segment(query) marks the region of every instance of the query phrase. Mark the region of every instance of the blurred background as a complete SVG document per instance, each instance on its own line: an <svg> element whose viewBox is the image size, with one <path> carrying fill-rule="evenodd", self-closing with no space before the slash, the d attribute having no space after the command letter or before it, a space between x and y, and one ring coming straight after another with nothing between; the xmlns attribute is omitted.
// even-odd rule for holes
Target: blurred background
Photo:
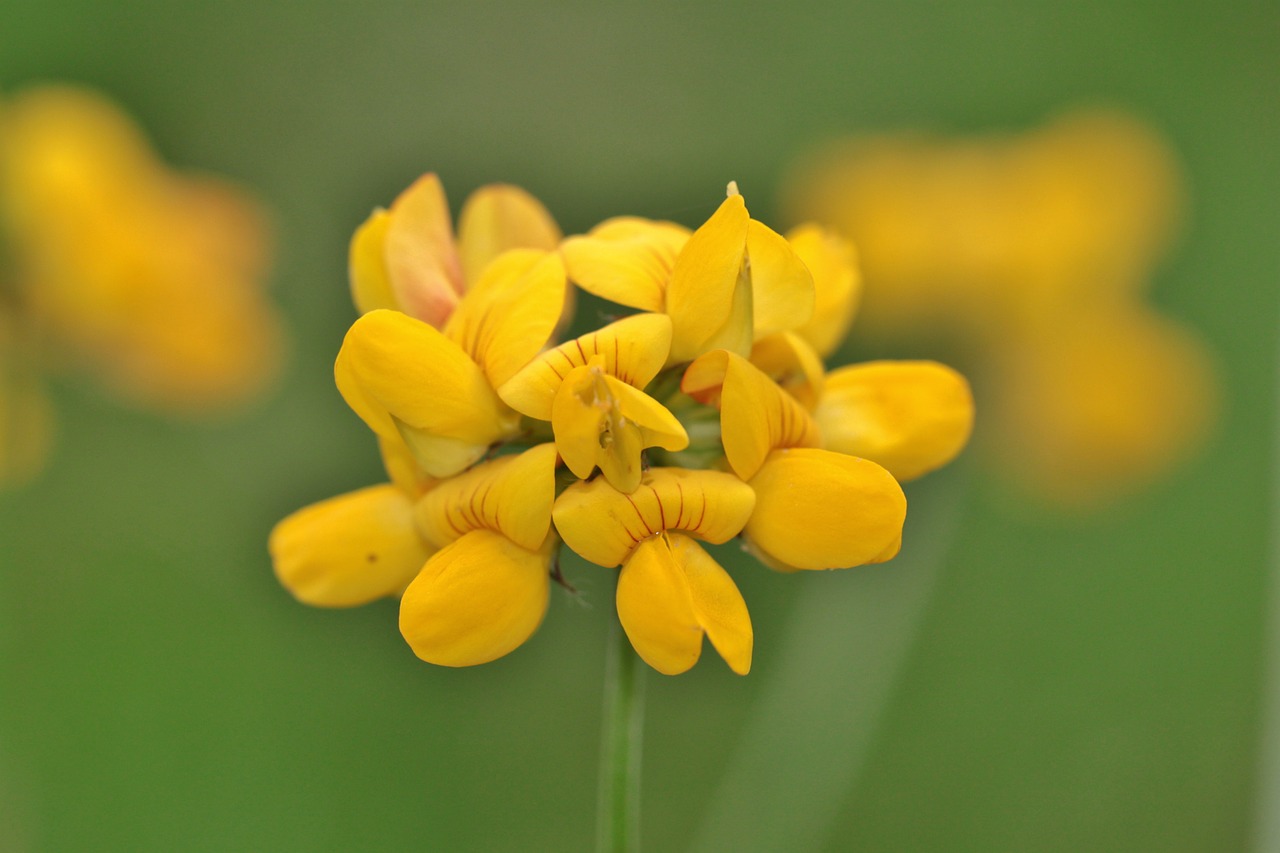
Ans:
<svg viewBox="0 0 1280 853"><path fill-rule="evenodd" d="M335 612L299 606L274 580L264 544L273 523L301 505L384 479L373 440L333 389L332 361L353 314L346 285L346 245L355 226L424 171L438 171L454 205L483 182L513 181L542 199L568 234L622 212L699 224L736 179L756 217L781 228L783 182L799 156L833 136L908 129L950 135L1030 131L1071 107L1101 105L1126 111L1161 135L1179 162L1187 195L1180 236L1150 274L1148 303L1197 334L1214 354L1219 400L1215 429L1196 455L1123 500L1083 513L1027 497L985 463L981 378L975 447L949 469L907 487L911 510L902 555L887 566L820 575L777 576L731 550L721 554L748 602L757 634L753 672L738 679L711 653L685 677L649 677L642 836L648 850L1249 850L1263 769L1276 357L1280 12L1273 2L1016 4L997 2L764 5L392 4L84 2L10 0L0 11L0 100L36 82L71 81L106 93L141 124L166 162L230 177L266 206L276 247L270 286L291 338L276 385L241 410L196 424L133 408L75 371L51 382L58 429L47 467L30 485L0 493L0 851L143 850L581 850L592 844L603 651L613 581L602 569L567 563L584 603L555 591L547 621L529 644L492 665L456 671L420 664L396 632L394 602ZM966 352L942 340L873 347L855 327L838 363L887 355L945 357L965 368Z"/></svg>

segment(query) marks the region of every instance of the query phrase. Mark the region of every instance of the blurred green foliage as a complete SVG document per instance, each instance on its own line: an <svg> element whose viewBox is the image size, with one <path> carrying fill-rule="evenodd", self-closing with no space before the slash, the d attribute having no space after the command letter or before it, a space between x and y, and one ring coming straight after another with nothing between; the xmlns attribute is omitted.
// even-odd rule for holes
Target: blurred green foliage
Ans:
<svg viewBox="0 0 1280 853"><path fill-rule="evenodd" d="M425 170L439 171L456 205L477 184L504 179L530 188L572 233L621 212L700 223L733 178L765 222L784 167L800 151L829 133L910 126L949 131L1030 127L1064 105L1101 102L1126 108L1162 129L1182 156L1191 188L1191 223L1154 290L1162 309L1200 329L1220 355L1227 407L1214 445L1151 492L1097 518L1064 520L1023 504L984 478L978 462L908 488L912 503L953 507L909 520L901 571L937 571L916 639L899 671L891 655L879 667L838 642L816 646L806 725L873 732L848 791L819 791L801 761L777 774L837 803L835 822L805 830L818 850L1235 850L1247 841L1259 727L1276 320L1280 16L1269 2L1016 4L1011 2L685 5L66 2L10 0L1 11L0 92L43 79L88 83L112 95L150 131L168 160L242 179L273 207L279 245L276 292L295 333L291 365L278 395L226 424L184 427L126 409L71 380L58 387L61 431L51 468L29 489L0 496L0 850L579 850L592 840L600 682L611 577L579 562L567 567L590 607L557 593L545 626L525 648L488 667L454 672L418 663L396 633L393 603L333 613L298 606L274 582L264 549L269 526L296 507L382 478L372 440L333 389L330 364L352 314L345 288L346 240L364 216ZM774 576L744 558L730 565L754 616L758 649L752 675L739 680L710 654L689 676L650 679L643 835L649 850L681 850L690 843L761 696L782 674L780 647L804 593L858 583L873 591L878 568L825 576ZM851 670L896 686L876 721L820 683L844 684Z"/></svg>

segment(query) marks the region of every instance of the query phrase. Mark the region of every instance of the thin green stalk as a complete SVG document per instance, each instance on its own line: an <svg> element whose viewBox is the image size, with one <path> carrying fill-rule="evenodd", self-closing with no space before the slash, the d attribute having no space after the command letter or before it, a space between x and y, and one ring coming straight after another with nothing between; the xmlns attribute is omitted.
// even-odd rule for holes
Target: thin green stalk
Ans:
<svg viewBox="0 0 1280 853"><path fill-rule="evenodd" d="M611 623L604 682L605 693L598 803L597 850L601 853L636 853L639 848L640 776L643 729L643 663L639 660L616 617Z"/></svg>

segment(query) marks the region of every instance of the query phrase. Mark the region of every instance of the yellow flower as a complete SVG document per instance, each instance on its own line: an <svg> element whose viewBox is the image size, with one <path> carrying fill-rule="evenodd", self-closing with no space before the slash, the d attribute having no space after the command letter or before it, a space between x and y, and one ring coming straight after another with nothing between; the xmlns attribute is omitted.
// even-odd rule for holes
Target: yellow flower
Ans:
<svg viewBox="0 0 1280 853"><path fill-rule="evenodd" d="M356 231L351 242L349 267L352 298L361 314L380 308L400 310L437 328L442 328L464 295L494 258L511 248L552 250L562 238L558 226L542 205L524 190L510 185L490 185L473 192L462 208L456 241L443 188L436 174L425 174L397 197L389 210L377 209Z"/></svg>
<svg viewBox="0 0 1280 853"><path fill-rule="evenodd" d="M666 313L672 320L672 338L667 364L686 363L704 352L722 348L746 355L757 338L806 323L813 316L814 286L812 274L787 240L751 217L735 184L730 184L728 196L713 215L691 235L678 226L632 218L609 220L585 236L567 239L562 249L570 279L587 291L627 306Z"/></svg>
<svg viewBox="0 0 1280 853"><path fill-rule="evenodd" d="M1215 402L1210 358L1202 343L1143 305L1141 295L1173 235L1183 201L1179 175L1169 148L1152 130L1117 112L1072 113L1028 134L949 141L896 135L838 144L808 162L791 185L786 204L796 216L832 224L857 240L869 284L859 327L873 338L944 337L972 355L994 402L985 443L995 462L1016 481L1050 501L1077 507L1099 505L1150 480L1185 455L1203 436ZM873 458L880 441L853 410L877 397L884 417L890 407L904 412L916 393L942 394L953 388L951 416L929 403L930 416L960 423L959 383L945 372L920 367L891 381L886 367L847 368L828 378L828 397L814 412L828 441ZM928 458L908 459L891 450L881 460L902 477L934 465ZM943 459L946 447L937 445L932 457ZM925 449L913 440L912 456Z"/></svg>
<svg viewBox="0 0 1280 853"><path fill-rule="evenodd" d="M30 90L0 105L0 207L23 323L39 327L64 357L97 374L125 396L171 411L197 412L242 401L275 373L280 349L279 323L260 292L266 253L265 227L256 203L240 191L214 179L176 174L158 160L138 129L104 99L78 89L51 87Z"/></svg>
<svg viewBox="0 0 1280 853"><path fill-rule="evenodd" d="M678 674L691 668L699 658L704 633L735 673L746 674L750 667L753 637L746 606L728 574L693 539L722 544L741 532L756 502L752 490L728 474L654 467L644 474L641 487L632 495L623 494L601 479L571 485L556 502L553 513L556 528L566 545L586 559L603 567L623 566L616 593L619 619L637 652L647 663L664 674Z"/></svg>
<svg viewBox="0 0 1280 853"><path fill-rule="evenodd" d="M338 388L352 409L384 440L405 442L424 472L439 478L457 474L481 458L493 444L517 434L520 416L501 401L495 390L538 354L558 325L565 302L564 268L558 254L526 249L507 251L488 266L441 331L398 310L376 309L360 317L349 330L334 366Z"/></svg>
<svg viewBox="0 0 1280 853"><path fill-rule="evenodd" d="M906 504L895 477L873 461L822 448L878 455L913 476L946 462L965 441L971 406L963 380L938 365L894 364L886 380L874 365L849 381L839 372L826 377L819 353L835 350L855 310L859 286L852 247L830 232L807 226L784 238L751 219L735 188L708 221L692 233L678 225L628 218L609 220L584 237L569 237L558 254L518 247L489 260L470 289L456 288L447 257L455 245L439 227L411 255L426 287L392 285L392 233L399 215L421 224L420 193L434 204L433 223L448 223L435 179L412 187L386 214L376 214L353 242L353 283L361 315L348 332L334 369L345 400L379 437L391 484L303 510L280 524L271 544L279 576L298 596L336 604L401 591L400 630L419 658L447 666L473 665L507 654L531 636L545 614L551 574L561 544L601 567L620 567L616 595L618 618L639 655L661 673L682 673L697 663L705 635L735 673L750 669L754 635L745 603L731 577L698 543L722 544L740 535L766 563L782 570L842 568L890 559L899 548ZM564 317L566 270L585 289L643 311L557 345L550 342ZM548 422L554 439L516 455L505 453L545 434ZM406 293L439 295L410 303ZM825 436L810 409L828 422Z"/></svg>
<svg viewBox="0 0 1280 853"><path fill-rule="evenodd" d="M662 314L639 314L619 321L543 353L504 384L498 393L509 405L529 417L551 421L558 450L568 468L581 479L588 478L597 465L609 484L626 493L634 492L641 482L641 451L652 446L678 452L689 445L684 427L666 408L638 389L647 386L661 369L668 355L672 333L671 320Z"/></svg>

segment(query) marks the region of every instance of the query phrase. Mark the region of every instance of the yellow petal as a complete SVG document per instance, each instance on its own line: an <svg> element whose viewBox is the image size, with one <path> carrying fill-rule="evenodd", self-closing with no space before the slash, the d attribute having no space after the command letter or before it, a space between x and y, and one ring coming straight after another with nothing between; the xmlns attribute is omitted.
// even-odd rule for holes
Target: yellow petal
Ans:
<svg viewBox="0 0 1280 853"><path fill-rule="evenodd" d="M527 416L550 421L553 399L570 370L586 365L594 356L601 356L603 372L637 388L645 388L663 367L670 347L671 321L664 314L637 314L607 325L597 331L560 345L541 354L498 389L500 397L511 407Z"/></svg>
<svg viewBox="0 0 1280 853"><path fill-rule="evenodd" d="M707 342L715 339L741 335L737 327L743 323L742 302L747 299L745 323L746 347L750 346L751 328L749 285L744 295L740 281L746 249L749 218L742 196L735 194L728 197L717 210L690 238L676 259L666 293L665 309L673 324L673 339L669 363L678 363L691 360L708 349Z"/></svg>
<svg viewBox="0 0 1280 853"><path fill-rule="evenodd" d="M465 473L442 482L422 496L413 512L423 540L436 547L441 547L474 530L484 529L498 532L527 550L537 550L546 538L551 522L551 510L555 495L556 447L548 443L530 449L519 455L503 456L480 465Z"/></svg>
<svg viewBox="0 0 1280 853"><path fill-rule="evenodd" d="M747 232L746 249L752 292L754 334L756 338L777 332L798 328L811 320L814 310L814 281L811 273L786 239L758 221L750 220Z"/></svg>
<svg viewBox="0 0 1280 853"><path fill-rule="evenodd" d="M823 392L825 374L823 365L818 355L807 341L795 332L780 332L762 338L756 342L752 349L750 361L806 409L812 412Z"/></svg>
<svg viewBox="0 0 1280 853"><path fill-rule="evenodd" d="M678 565L682 568L688 587L695 616L714 647L734 672L745 676L750 670L753 646L753 633L747 608L740 592L727 572L698 544L686 536L674 534L669 537L671 549Z"/></svg>
<svg viewBox="0 0 1280 853"><path fill-rule="evenodd" d="M813 317L795 330L823 357L828 356L840 346L855 316L861 296L862 283L854 245L835 232L813 224L804 224L793 229L785 235L792 248L812 274L815 293Z"/></svg>
<svg viewBox="0 0 1280 853"><path fill-rule="evenodd" d="M616 593L617 613L623 628L639 656L653 668L664 674L673 675L687 671L697 662L701 653L703 630L695 614L688 585L665 537L655 536L642 541L628 557L619 576Z"/></svg>
<svg viewBox="0 0 1280 853"><path fill-rule="evenodd" d="M585 236L570 237L561 247L569 278L582 289L615 303L653 312L663 311L667 285L677 256L689 238L689 230L673 223L652 221L634 217L618 217L600 224Z"/></svg>
<svg viewBox="0 0 1280 853"><path fill-rule="evenodd" d="M814 415L826 449L866 458L888 469L901 482L937 469L953 459L965 446L973 425L973 402L967 381L954 370L936 362L899 362L881 361L839 368L827 377L826 390Z"/></svg>
<svg viewBox="0 0 1280 853"><path fill-rule="evenodd" d="M541 351L555 330L565 306L566 281L563 263L557 253L528 249L513 249L491 262L449 320L444 332L480 365L494 388L501 386Z"/></svg>
<svg viewBox="0 0 1280 853"><path fill-rule="evenodd" d="M386 266L386 237L392 217L387 210L378 209L356 231L351 240L349 251L349 277L353 302L361 314L379 308L399 310L399 304L392 290Z"/></svg>
<svg viewBox="0 0 1280 853"><path fill-rule="evenodd" d="M470 666L488 662L511 652L531 636L541 622L548 605L550 549L528 550L489 530L473 530L434 555L406 590L401 602L399 621L401 633L419 659L442 666Z"/></svg>
<svg viewBox="0 0 1280 853"><path fill-rule="evenodd" d="M567 545L588 561L607 567L619 566L640 541L666 530L683 531L699 539L717 544L724 543L740 532L751 514L756 500L752 489L732 475L722 472L673 468L653 468L644 472L640 488L632 494L621 493L602 479L572 485L557 499L553 512L556 528Z"/></svg>
<svg viewBox="0 0 1280 853"><path fill-rule="evenodd" d="M682 390L697 400L714 404L721 410L721 437L730 466L744 481L753 477L770 451L781 448L819 446L820 436L811 418L801 405L758 369L741 356L721 350L703 355L690 365L682 380Z"/></svg>
<svg viewBox="0 0 1280 853"><path fill-rule="evenodd" d="M665 407L647 394L610 376L604 376L605 381L617 403L618 409L623 420L638 427L642 437L642 447L660 447L669 451L679 451L688 447L689 441L686 431L678 419Z"/></svg>
<svg viewBox="0 0 1280 853"><path fill-rule="evenodd" d="M418 464L414 455L402 438L378 436L379 451L386 471L390 480L406 494L416 498L435 485L435 479L426 474Z"/></svg>
<svg viewBox="0 0 1280 853"><path fill-rule="evenodd" d="M439 329L454 309L463 290L462 274L455 247L449 210L443 189L436 175L427 173L400 194L392 204L384 240L387 276L398 307L410 315Z"/></svg>
<svg viewBox="0 0 1280 853"><path fill-rule="evenodd" d="M431 552L415 530L412 518L412 500L395 486L386 483L346 494L300 509L277 524L270 535L268 546L278 580L299 600L315 606L336 607L354 606L399 593L419 573Z"/></svg>
<svg viewBox="0 0 1280 853"><path fill-rule="evenodd" d="M476 190L465 203L459 217L458 228L458 248L464 280L470 284L477 282L487 265L507 250L518 248L554 250L561 239L561 232L548 211L537 199L520 187L495 183Z"/></svg>
<svg viewBox="0 0 1280 853"><path fill-rule="evenodd" d="M907 503L898 483L886 470L869 461L824 450L798 448L773 452L750 483L758 500L745 531L752 545L770 563L796 569L821 569L844 568L891 559L899 550Z"/></svg>
<svg viewBox="0 0 1280 853"><path fill-rule="evenodd" d="M335 377L340 392L354 411L381 437L410 439L413 433L404 433L403 426L420 434L423 445L433 436L472 448L478 458L490 444L509 434L516 426L515 416L497 398L481 370L459 347L429 325L396 311L374 310L357 319L348 332L335 365ZM452 457L447 463L418 454L418 461L429 475L443 477L460 471Z"/></svg>

